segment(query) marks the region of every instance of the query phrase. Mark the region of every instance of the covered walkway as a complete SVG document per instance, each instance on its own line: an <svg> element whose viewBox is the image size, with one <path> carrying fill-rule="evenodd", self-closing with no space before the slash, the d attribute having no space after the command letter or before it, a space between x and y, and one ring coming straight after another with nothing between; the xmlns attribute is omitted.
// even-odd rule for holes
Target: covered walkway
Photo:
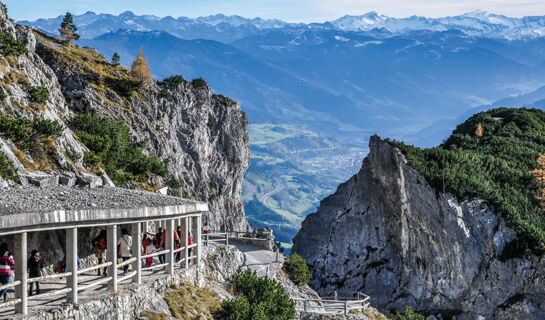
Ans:
<svg viewBox="0 0 545 320"><path fill-rule="evenodd" d="M191 264L198 266L201 253L201 214L209 210L207 204L154 193L115 188L86 189L60 187L44 188L18 188L2 192L0 196L0 236L13 235L15 264L13 282L0 288L7 288L13 293L11 299L6 303L0 303L0 316L18 313L25 315L29 314L29 308L51 307L65 301L77 305L79 297L91 293L96 296L96 291L108 289L114 292L118 292L118 286L133 283L139 285L143 283L143 277L152 277L158 274L173 274L176 268L189 268ZM39 278L28 279L27 268L28 251L27 240L29 232L41 232L60 229L65 230L66 240L66 269L64 273L43 276ZM77 268L78 241L91 241L91 239L78 239L77 229L85 227L105 227L107 231L107 262L87 268ZM164 226L166 234L166 246L164 250L148 255L142 255L141 244L142 230L146 230L149 222ZM131 230L132 242L132 258L119 264L117 252L118 229L122 226ZM142 265L142 258L165 256L166 261L146 269ZM28 283L36 281L42 282L42 289L39 295L28 296ZM177 249L174 243L174 233L177 226L181 226L183 246ZM97 276L96 271L106 266L108 270L107 276ZM124 277L120 269L129 264L132 269ZM192 245L188 244L188 233L193 235L195 241ZM182 257L179 261L175 261L176 252Z"/></svg>

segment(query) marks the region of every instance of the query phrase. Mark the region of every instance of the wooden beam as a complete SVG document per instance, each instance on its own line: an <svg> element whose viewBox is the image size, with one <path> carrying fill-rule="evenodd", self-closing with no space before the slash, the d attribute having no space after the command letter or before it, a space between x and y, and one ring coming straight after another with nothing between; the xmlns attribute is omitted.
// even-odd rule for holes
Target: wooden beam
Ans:
<svg viewBox="0 0 545 320"><path fill-rule="evenodd" d="M136 261L132 263L133 269L136 273L132 281L140 285L142 282L141 274L142 264L142 258L141 260L142 252L142 232L141 227L142 227L141 223L132 224L132 254L136 259Z"/></svg>
<svg viewBox="0 0 545 320"><path fill-rule="evenodd" d="M28 260L27 251L27 235L26 231L21 233L15 234L14 241L14 249L15 253L14 257L15 261L15 278L22 283L20 285L15 287L15 300L19 299L22 301L20 303L15 305L15 311L18 313L22 313L25 317L28 313L28 304L27 297L28 299L27 288L27 258Z"/></svg>
<svg viewBox="0 0 545 320"><path fill-rule="evenodd" d="M66 250L65 255L66 271L71 272L71 275L66 278L66 286L72 290L67 294L67 302L74 304L78 304L78 275L77 271L78 267L78 259L77 246L78 242L77 237L77 228L70 228L66 230Z"/></svg>
<svg viewBox="0 0 545 320"><path fill-rule="evenodd" d="M115 292L117 292L117 225L108 225L107 228L107 261L112 262L112 263L108 268L108 274L111 278L109 283L109 287Z"/></svg>

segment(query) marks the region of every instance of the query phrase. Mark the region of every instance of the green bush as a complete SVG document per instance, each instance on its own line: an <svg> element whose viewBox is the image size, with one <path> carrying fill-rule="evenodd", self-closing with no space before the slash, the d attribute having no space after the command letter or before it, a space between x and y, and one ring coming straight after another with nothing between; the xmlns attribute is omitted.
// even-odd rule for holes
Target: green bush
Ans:
<svg viewBox="0 0 545 320"><path fill-rule="evenodd" d="M235 297L222 303L222 308L216 315L217 319L238 320L286 320L293 319L296 314L294 301L289 297L280 283L274 280L266 278L258 278L256 272L249 269L242 271L240 268L231 280L233 286Z"/></svg>
<svg viewBox="0 0 545 320"><path fill-rule="evenodd" d="M11 34L7 34L0 31L0 50L4 56L19 56L28 53L28 50L21 39L15 39Z"/></svg>
<svg viewBox="0 0 545 320"><path fill-rule="evenodd" d="M404 315L403 315L398 312L391 317L390 320L425 320L425 318L424 316L414 312L411 307L406 307L406 309Z"/></svg>
<svg viewBox="0 0 545 320"><path fill-rule="evenodd" d="M14 169L13 164L8 158L1 150L0 152L0 175L3 179L8 180L13 180L17 178L18 176L15 170Z"/></svg>
<svg viewBox="0 0 545 320"><path fill-rule="evenodd" d="M129 131L122 121L116 121L90 114L81 114L76 116L69 121L69 125L73 128L76 134L89 149L91 151L84 154L84 162L87 166L92 168L101 163L112 180L118 185L125 185L130 182L145 182L150 175L167 176L168 172L163 163L153 156L148 156L143 153L141 148L131 142L131 137Z"/></svg>
<svg viewBox="0 0 545 320"><path fill-rule="evenodd" d="M160 91L160 96L168 100L172 100L172 96L170 92L167 90L164 89Z"/></svg>
<svg viewBox="0 0 545 320"><path fill-rule="evenodd" d="M296 253L292 253L289 258L285 263L283 267L292 282L298 285L304 285L308 284L308 281L312 278L312 274L309 269L305 260L301 256Z"/></svg>
<svg viewBox="0 0 545 320"><path fill-rule="evenodd" d="M174 85L179 84L185 82L185 80L182 75L174 75L164 79L163 80L162 82L169 85Z"/></svg>
<svg viewBox="0 0 545 320"><path fill-rule="evenodd" d="M11 140L19 147L26 150L30 148L40 139L46 137L56 137L61 135L64 129L62 125L57 121L35 118L37 119L0 117L0 135Z"/></svg>
<svg viewBox="0 0 545 320"><path fill-rule="evenodd" d="M0 86L0 101L4 101L7 97L7 95L4 88Z"/></svg>
<svg viewBox="0 0 545 320"><path fill-rule="evenodd" d="M530 172L538 167L536 160L540 154L545 154L545 112L535 109L516 109L500 108L476 114L457 127L449 138L440 146L427 149L422 149L392 141L405 155L410 165L424 175L429 183L438 191L444 190L462 199L483 199L497 211L517 233L517 239L508 244L500 256L505 259L531 253L542 254L545 250L545 215L536 196L539 188ZM475 134L480 123L483 129L482 138Z"/></svg>
<svg viewBox="0 0 545 320"><path fill-rule="evenodd" d="M32 86L30 90L31 101L33 102L42 103L40 104L46 103L49 98L49 93L47 89L47 88L40 86Z"/></svg>
<svg viewBox="0 0 545 320"><path fill-rule="evenodd" d="M196 88L200 88L207 87L207 83L203 78L199 77L192 80L192 85Z"/></svg>
<svg viewBox="0 0 545 320"><path fill-rule="evenodd" d="M121 96L126 97L131 97L136 89L137 89L139 85L139 81L134 80L130 79L123 79L113 78L107 77L105 83L105 84Z"/></svg>

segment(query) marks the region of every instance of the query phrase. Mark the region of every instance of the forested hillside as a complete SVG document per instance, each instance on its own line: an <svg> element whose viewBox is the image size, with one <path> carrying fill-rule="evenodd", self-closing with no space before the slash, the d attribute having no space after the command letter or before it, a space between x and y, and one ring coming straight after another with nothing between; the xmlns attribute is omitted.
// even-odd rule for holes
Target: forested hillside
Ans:
<svg viewBox="0 0 545 320"><path fill-rule="evenodd" d="M537 161L540 155L545 153L545 112L535 109L521 109L499 108L475 114L455 129L450 137L437 147L426 149L422 149L394 141L393 143L402 150L411 166L423 174L428 182L438 191L446 191L460 198L478 198L483 199L495 208L496 212L500 213L517 233L518 238L507 245L502 254L504 259L529 253L543 253L545 249L545 213L539 202L540 190L535 170L540 169Z"/></svg>

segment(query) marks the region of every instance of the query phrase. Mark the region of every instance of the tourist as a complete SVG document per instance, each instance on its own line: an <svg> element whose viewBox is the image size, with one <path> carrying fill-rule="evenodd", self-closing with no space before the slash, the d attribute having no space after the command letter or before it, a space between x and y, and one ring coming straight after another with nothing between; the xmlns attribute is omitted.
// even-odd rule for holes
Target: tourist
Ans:
<svg viewBox="0 0 545 320"><path fill-rule="evenodd" d="M66 256L63 257L63 258L53 265L53 268L54 272L59 273L57 274L65 273L66 269ZM76 256L77 262L77 263L78 268L81 264L81 262L79 256Z"/></svg>
<svg viewBox="0 0 545 320"><path fill-rule="evenodd" d="M178 249L180 248L182 243L181 242L182 235L181 226L178 226L176 230L176 235L177 233L178 240L176 243L176 249ZM175 255L175 260L177 263L180 259L180 251L178 251Z"/></svg>
<svg viewBox="0 0 545 320"><path fill-rule="evenodd" d="M107 235L106 230L102 230L97 237L94 238L92 242L93 248L93 252L97 258L98 259L98 263L99 265L106 261L107 239ZM107 273L106 274L107 267L103 267L103 274L106 275ZM98 268L97 275L101 275L101 270L99 269Z"/></svg>
<svg viewBox="0 0 545 320"><path fill-rule="evenodd" d="M27 266L29 273L29 278L36 278L41 277L41 271L44 267L43 261L41 259L41 253L37 250L32 250L30 257L27 262ZM30 283L29 292L29 296L33 296L33 290L34 284L36 287L36 294L40 294L40 285L39 281Z"/></svg>
<svg viewBox="0 0 545 320"><path fill-rule="evenodd" d="M131 250L132 242L132 238L129 234L128 230L124 228L122 230L122 234L117 243L120 251L118 254L120 255L123 262L126 261L130 258L132 254ZM128 272L129 266L128 264L123 267L124 274L125 276Z"/></svg>
<svg viewBox="0 0 545 320"><path fill-rule="evenodd" d="M162 250L165 250L166 246L166 233L167 232L163 231L161 236ZM174 229L173 231L174 243L174 247L176 247L176 243L178 243L178 239L179 239L176 231ZM164 254L163 257L163 263L165 262L164 259Z"/></svg>
<svg viewBox="0 0 545 320"><path fill-rule="evenodd" d="M155 252L155 245L147 235L148 234L144 234L142 244L144 255L146 255L151 254ZM147 257L146 260L146 267L152 267L153 263L153 257Z"/></svg>
<svg viewBox="0 0 545 320"><path fill-rule="evenodd" d="M8 244L4 242L0 246L0 281L1 285L9 284L11 275L11 269L14 267L15 263L14 259L11 253L8 248ZM0 292L0 296L4 296L3 297L4 302L7 302L7 288Z"/></svg>
<svg viewBox="0 0 545 320"><path fill-rule="evenodd" d="M205 222L203 227L202 228L202 232L205 236L205 246L208 246L208 242L210 233L211 233L211 229L207 222Z"/></svg>
<svg viewBox="0 0 545 320"><path fill-rule="evenodd" d="M191 257L191 249L190 247L193 243L193 239L191 233L188 233L188 257Z"/></svg>
<svg viewBox="0 0 545 320"><path fill-rule="evenodd" d="M162 227L159 227L158 231L156 234L156 248L158 251L163 250L165 245L163 241L163 232L164 234ZM161 255L159 255L159 260L161 264L164 264L165 262L165 255L163 254Z"/></svg>

